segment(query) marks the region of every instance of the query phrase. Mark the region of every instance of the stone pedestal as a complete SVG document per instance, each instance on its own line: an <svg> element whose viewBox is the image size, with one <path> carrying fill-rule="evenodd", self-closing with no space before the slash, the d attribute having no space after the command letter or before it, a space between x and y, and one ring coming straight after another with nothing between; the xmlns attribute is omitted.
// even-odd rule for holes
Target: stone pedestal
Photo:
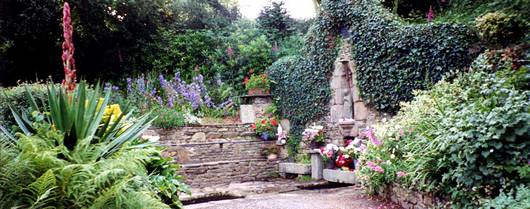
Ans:
<svg viewBox="0 0 530 209"><path fill-rule="evenodd" d="M243 96L241 97L243 102L240 109L240 117L241 121L243 124L247 124L254 123L256 119L261 117L265 115L265 111L272 103L272 99L271 95L266 94L268 95L251 95Z"/></svg>
<svg viewBox="0 0 530 209"><path fill-rule="evenodd" d="M312 179L317 180L319 180L323 178L323 160L319 152L317 151L312 151L310 152L311 158L311 173Z"/></svg>

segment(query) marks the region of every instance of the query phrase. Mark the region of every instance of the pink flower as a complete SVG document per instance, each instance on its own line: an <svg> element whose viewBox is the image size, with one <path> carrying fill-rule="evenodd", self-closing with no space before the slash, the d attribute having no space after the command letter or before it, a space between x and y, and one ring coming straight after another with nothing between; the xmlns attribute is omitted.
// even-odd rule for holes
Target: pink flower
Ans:
<svg viewBox="0 0 530 209"><path fill-rule="evenodd" d="M406 174L406 173L402 171L399 171L395 174L397 174L397 177L401 178L402 177L408 174Z"/></svg>
<svg viewBox="0 0 530 209"><path fill-rule="evenodd" d="M370 161L367 162L367 167L376 172L380 173L384 173L384 169L374 163Z"/></svg>
<svg viewBox="0 0 530 209"><path fill-rule="evenodd" d="M75 49L73 43L72 36L73 32L73 28L71 20L70 5L65 1L63 9L63 31L64 41L62 45L63 54L62 52L63 69L65 74L65 78L62 83L68 92L74 91L76 86L76 72L74 56L74 51Z"/></svg>
<svg viewBox="0 0 530 209"><path fill-rule="evenodd" d="M434 10L432 9L432 5L431 5L427 14L427 20L428 22L432 22L434 20L435 16Z"/></svg>
<svg viewBox="0 0 530 209"><path fill-rule="evenodd" d="M233 49L231 49L233 48L229 46L226 51L226 52L229 57L232 57L234 53Z"/></svg>
<svg viewBox="0 0 530 209"><path fill-rule="evenodd" d="M382 144L382 142L377 139L374 132L373 128L368 128L370 129L366 129L363 133L372 143L373 144L377 146L383 145Z"/></svg>

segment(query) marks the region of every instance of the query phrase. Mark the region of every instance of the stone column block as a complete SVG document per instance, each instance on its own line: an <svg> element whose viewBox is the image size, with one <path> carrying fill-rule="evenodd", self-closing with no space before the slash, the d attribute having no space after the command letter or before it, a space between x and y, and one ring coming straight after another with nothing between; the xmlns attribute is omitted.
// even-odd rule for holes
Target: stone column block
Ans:
<svg viewBox="0 0 530 209"><path fill-rule="evenodd" d="M311 152L311 171L312 179L319 180L323 178L323 160L319 152Z"/></svg>
<svg viewBox="0 0 530 209"><path fill-rule="evenodd" d="M240 108L240 119L243 124L245 124L254 123L256 119L256 114L254 110L253 105L241 105Z"/></svg>
<svg viewBox="0 0 530 209"><path fill-rule="evenodd" d="M368 116L369 112L368 108L366 106L363 102L355 102L354 105L354 116L355 120L366 120Z"/></svg>

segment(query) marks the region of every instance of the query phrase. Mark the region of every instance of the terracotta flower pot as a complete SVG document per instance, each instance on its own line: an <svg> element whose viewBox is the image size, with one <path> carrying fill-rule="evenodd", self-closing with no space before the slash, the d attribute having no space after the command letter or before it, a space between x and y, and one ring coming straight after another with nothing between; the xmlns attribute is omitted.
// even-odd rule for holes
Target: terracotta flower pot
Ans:
<svg viewBox="0 0 530 209"><path fill-rule="evenodd" d="M252 96L255 95L259 95L270 94L270 91L265 89L257 88L253 89L249 89L248 91L248 95Z"/></svg>

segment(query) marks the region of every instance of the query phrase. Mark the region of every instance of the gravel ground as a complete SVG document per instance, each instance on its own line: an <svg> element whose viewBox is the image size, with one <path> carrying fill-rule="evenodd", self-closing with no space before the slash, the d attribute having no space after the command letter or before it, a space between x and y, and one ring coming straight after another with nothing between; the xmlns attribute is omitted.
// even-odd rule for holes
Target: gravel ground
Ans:
<svg viewBox="0 0 530 209"><path fill-rule="evenodd" d="M215 201L204 203L189 205L185 206L185 209L373 209L383 208L392 209L399 209L399 207L392 204L386 203L379 200L368 197L363 194L361 189L355 186L330 189L310 190L302 190L285 193L276 193L255 195L251 195L241 199L225 200Z"/></svg>

